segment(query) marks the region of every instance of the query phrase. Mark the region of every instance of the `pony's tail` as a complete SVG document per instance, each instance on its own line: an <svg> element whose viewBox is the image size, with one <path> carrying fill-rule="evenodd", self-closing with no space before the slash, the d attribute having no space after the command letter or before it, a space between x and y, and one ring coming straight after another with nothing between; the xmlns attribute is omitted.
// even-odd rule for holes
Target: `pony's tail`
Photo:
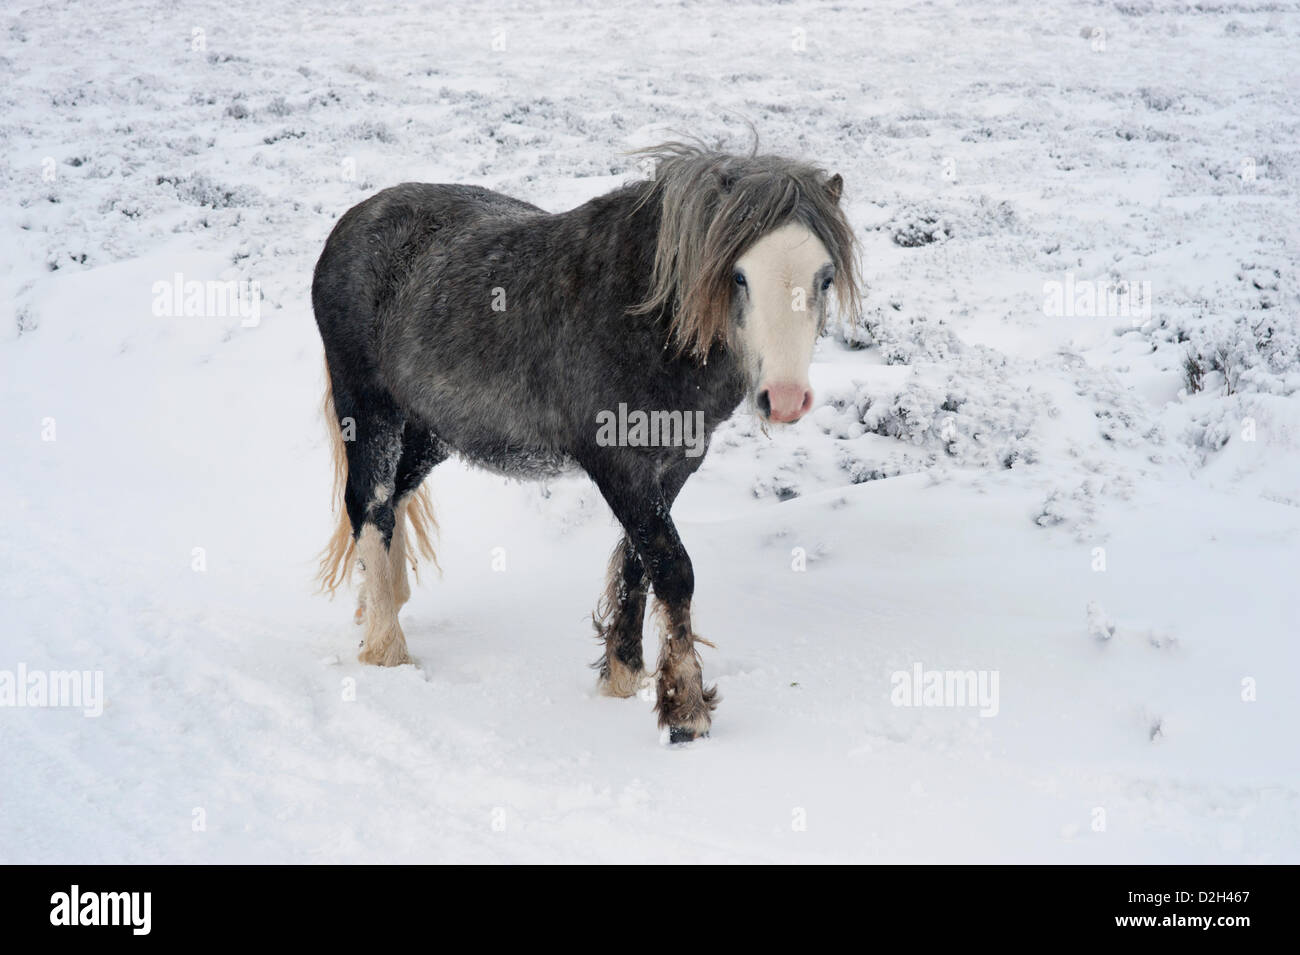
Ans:
<svg viewBox="0 0 1300 955"><path fill-rule="evenodd" d="M398 514L400 520L403 511L409 526L409 532L406 536L406 560L411 567L417 582L419 581L418 560L421 556L430 561L441 578L442 569L437 559L433 541L439 530L427 484L422 484L402 502L402 507Z"/></svg>
<svg viewBox="0 0 1300 955"><path fill-rule="evenodd" d="M336 522L334 532L320 555L317 577L320 592L328 592L331 597L340 586L350 582L356 562L356 542L344 502L348 473L346 449L333 399L332 380L327 364L325 389L322 408L330 443L333 477L332 501ZM433 544L438 528L428 486L422 485L399 504L396 517L407 522L409 533L405 534L405 560L415 573L418 582L418 559L422 557L430 561L440 575L441 570Z"/></svg>
<svg viewBox="0 0 1300 955"><path fill-rule="evenodd" d="M356 560L356 543L344 502L348 470L345 444L334 404L331 375L326 364L325 387L322 408L330 444L333 476L332 507L336 520L334 532L320 555L317 577L318 592L328 592L332 598L339 586L350 581Z"/></svg>

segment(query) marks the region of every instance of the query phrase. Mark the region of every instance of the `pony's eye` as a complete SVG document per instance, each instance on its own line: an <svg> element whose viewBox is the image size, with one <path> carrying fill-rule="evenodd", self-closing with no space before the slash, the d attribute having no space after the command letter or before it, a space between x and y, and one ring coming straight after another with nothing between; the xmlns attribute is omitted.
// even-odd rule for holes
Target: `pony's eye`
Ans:
<svg viewBox="0 0 1300 955"><path fill-rule="evenodd" d="M821 291L825 292L831 287L834 281L832 277L826 277L821 284Z"/></svg>
<svg viewBox="0 0 1300 955"><path fill-rule="evenodd" d="M747 287L747 282L743 273L736 271L733 277L736 285L742 287Z"/></svg>

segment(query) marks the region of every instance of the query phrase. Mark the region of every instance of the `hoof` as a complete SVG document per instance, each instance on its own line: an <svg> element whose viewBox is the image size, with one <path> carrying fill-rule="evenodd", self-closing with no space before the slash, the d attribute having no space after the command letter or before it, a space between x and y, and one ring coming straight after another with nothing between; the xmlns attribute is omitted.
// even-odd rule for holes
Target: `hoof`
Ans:
<svg viewBox="0 0 1300 955"><path fill-rule="evenodd" d="M597 687L601 695L619 698L627 698L638 694L652 679L641 669L633 669L612 657L606 662L606 671L599 677Z"/></svg>
<svg viewBox="0 0 1300 955"><path fill-rule="evenodd" d="M707 730L698 733L693 729L689 727L682 727L674 726L669 728L669 744L673 745L687 743L699 738L706 738L710 735Z"/></svg>
<svg viewBox="0 0 1300 955"><path fill-rule="evenodd" d="M405 646L397 644L392 644L379 650L363 647L357 658L362 664L390 667L408 664L413 662Z"/></svg>
<svg viewBox="0 0 1300 955"><path fill-rule="evenodd" d="M716 687L705 689L699 685L698 694L689 706L673 705L680 702L681 696L670 686L666 689L662 676L658 685L659 697L656 709L659 715L659 727L669 729L669 743L673 744L689 742L709 735L712 721L711 714L718 702Z"/></svg>

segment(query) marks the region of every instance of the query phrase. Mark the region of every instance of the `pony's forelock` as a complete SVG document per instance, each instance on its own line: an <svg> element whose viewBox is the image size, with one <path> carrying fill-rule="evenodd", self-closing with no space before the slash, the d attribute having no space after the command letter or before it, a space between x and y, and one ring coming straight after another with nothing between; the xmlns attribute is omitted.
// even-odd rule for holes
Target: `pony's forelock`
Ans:
<svg viewBox="0 0 1300 955"><path fill-rule="evenodd" d="M658 239L649 295L632 311L643 314L664 310L670 314L670 344L680 353L702 361L714 344L726 342L729 337L733 263L757 240L788 222L800 222L824 244L835 266L835 288L840 307L856 313L859 306L859 285L855 239L825 172L813 165L768 155L732 155L689 143L671 142L637 152L654 160L654 180L646 185L642 203L658 202L660 214Z"/></svg>

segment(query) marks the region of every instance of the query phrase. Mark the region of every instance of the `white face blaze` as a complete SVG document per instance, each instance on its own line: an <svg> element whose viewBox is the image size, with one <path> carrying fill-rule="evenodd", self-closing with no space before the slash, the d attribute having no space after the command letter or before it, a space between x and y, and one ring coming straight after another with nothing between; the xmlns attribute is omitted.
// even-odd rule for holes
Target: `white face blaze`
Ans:
<svg viewBox="0 0 1300 955"><path fill-rule="evenodd" d="M830 255L821 241L805 226L793 222L772 231L753 244L735 263L733 280L737 287L732 291L741 310L739 335L756 387L753 397L761 414L768 420L785 423L796 421L812 407L812 394L807 374L826 306L827 286L834 274Z"/></svg>

